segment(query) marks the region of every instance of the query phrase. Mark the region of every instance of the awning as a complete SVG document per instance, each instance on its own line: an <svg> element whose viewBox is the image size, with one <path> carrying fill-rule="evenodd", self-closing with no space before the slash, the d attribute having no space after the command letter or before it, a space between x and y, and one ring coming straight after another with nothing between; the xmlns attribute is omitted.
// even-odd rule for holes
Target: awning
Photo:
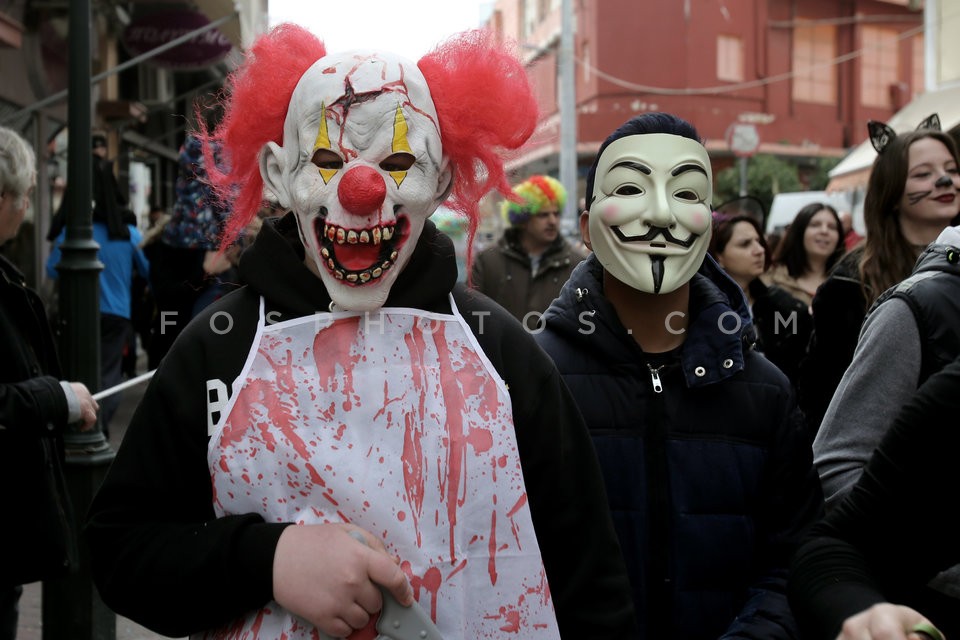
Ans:
<svg viewBox="0 0 960 640"><path fill-rule="evenodd" d="M897 132L901 133L915 129L920 122L933 113L938 113L943 131L949 131L960 125L960 86L926 92L918 96L890 119L887 124ZM827 187L826 191L845 191L861 186L866 186L876 153L864 130L865 140L856 147L829 173L831 180Z"/></svg>
<svg viewBox="0 0 960 640"><path fill-rule="evenodd" d="M825 190L830 193L835 192L839 192L852 191L860 188L865 189L868 183L872 168L872 160L871 165L858 170L831 178Z"/></svg>

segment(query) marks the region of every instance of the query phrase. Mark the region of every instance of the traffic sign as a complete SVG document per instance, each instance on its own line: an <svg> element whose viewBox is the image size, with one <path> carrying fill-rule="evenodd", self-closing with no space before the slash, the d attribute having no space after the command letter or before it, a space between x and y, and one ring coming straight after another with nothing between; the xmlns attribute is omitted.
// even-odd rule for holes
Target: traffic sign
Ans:
<svg viewBox="0 0 960 640"><path fill-rule="evenodd" d="M731 151L738 157L748 157L753 155L759 147L760 141L759 131L755 125L751 123L735 122L727 129L726 140Z"/></svg>

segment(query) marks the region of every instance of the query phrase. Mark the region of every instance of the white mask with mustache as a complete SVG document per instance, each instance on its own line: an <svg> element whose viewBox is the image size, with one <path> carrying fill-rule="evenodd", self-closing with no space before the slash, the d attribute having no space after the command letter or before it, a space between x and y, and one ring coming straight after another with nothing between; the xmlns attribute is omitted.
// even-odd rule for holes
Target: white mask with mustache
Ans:
<svg viewBox="0 0 960 640"><path fill-rule="evenodd" d="M641 291L660 294L672 292L691 279L700 266L709 246L711 227L712 171L707 151L698 141L668 133L624 136L608 145L598 159L587 230L588 240L599 261L609 273L622 282Z"/></svg>

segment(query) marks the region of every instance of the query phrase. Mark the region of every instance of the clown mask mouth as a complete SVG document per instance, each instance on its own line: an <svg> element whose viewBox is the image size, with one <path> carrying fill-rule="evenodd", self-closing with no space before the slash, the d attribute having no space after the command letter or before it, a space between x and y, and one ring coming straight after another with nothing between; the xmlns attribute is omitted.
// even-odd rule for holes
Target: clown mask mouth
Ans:
<svg viewBox="0 0 960 640"><path fill-rule="evenodd" d="M320 251L322 265L337 279L352 285L360 286L374 282L395 265L400 250L407 239L408 231L408 223L405 217L398 218L394 223L364 228L349 228L327 223L324 215L314 220L314 231Z"/></svg>

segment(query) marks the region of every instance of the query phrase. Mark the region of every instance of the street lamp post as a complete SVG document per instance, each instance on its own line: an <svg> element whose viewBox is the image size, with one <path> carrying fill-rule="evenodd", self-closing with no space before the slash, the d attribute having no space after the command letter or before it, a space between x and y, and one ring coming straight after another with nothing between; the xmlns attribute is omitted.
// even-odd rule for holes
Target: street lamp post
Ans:
<svg viewBox="0 0 960 640"><path fill-rule="evenodd" d="M560 154L559 165L560 181L569 195L562 216L572 222L572 228L576 229L578 216L577 153L576 145L577 133L574 61L574 36L575 26L574 21L573 0L561 0L561 33L558 60L558 108L560 115Z"/></svg>
<svg viewBox="0 0 960 640"><path fill-rule="evenodd" d="M100 387L99 274L103 267L97 256L98 245L93 238L92 215L91 125L91 15L90 0L72 0L69 4L69 23L68 170L69 179L66 232L59 265L60 356L67 379L82 382L92 391ZM116 617L101 600L92 583L89 553L81 540L79 566L65 578L44 582L42 596L43 640L113 640L116 635ZM66 473L77 529L113 457L113 452L106 440L98 420L97 426L89 432L80 432L77 425L71 425L65 434Z"/></svg>

